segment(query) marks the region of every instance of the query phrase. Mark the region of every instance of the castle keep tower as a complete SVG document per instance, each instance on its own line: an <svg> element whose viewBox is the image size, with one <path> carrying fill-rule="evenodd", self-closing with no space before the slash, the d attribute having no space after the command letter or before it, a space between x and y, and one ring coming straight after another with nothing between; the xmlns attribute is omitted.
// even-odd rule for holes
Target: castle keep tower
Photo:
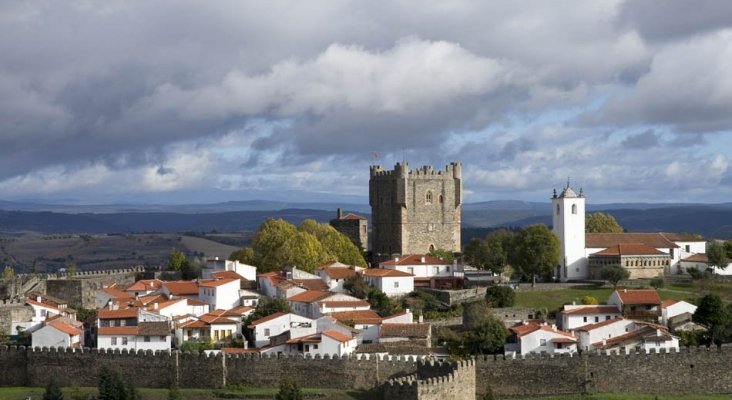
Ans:
<svg viewBox="0 0 732 400"><path fill-rule="evenodd" d="M578 279L586 279L588 275L585 247L585 199L581 189L578 195L568 184L558 196L555 189L552 199L553 232L560 240L561 244L560 263L556 274L564 281Z"/></svg>
<svg viewBox="0 0 732 400"><path fill-rule="evenodd" d="M430 166L424 166L416 170L410 171L407 163L397 163L393 171L387 171L376 165L370 166L369 199L372 210L372 226L371 239L374 261L386 260L393 255L424 254L434 249L444 249L456 252L460 252L461 208L462 200L461 163L451 163L442 171L436 171Z"/></svg>

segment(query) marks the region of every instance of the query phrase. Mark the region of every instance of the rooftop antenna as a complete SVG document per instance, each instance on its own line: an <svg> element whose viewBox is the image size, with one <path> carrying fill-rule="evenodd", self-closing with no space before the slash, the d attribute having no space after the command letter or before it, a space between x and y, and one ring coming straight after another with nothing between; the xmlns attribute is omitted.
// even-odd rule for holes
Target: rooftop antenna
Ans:
<svg viewBox="0 0 732 400"><path fill-rule="evenodd" d="M567 186L565 187L569 188L570 186L570 178L568 175L567 182Z"/></svg>

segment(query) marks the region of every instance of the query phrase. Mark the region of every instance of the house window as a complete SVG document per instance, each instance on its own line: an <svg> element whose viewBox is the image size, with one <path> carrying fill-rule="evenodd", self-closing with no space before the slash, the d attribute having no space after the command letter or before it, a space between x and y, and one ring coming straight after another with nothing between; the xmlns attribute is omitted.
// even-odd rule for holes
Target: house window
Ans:
<svg viewBox="0 0 732 400"><path fill-rule="evenodd" d="M572 204L572 214L577 214L577 206L576 204Z"/></svg>
<svg viewBox="0 0 732 400"><path fill-rule="evenodd" d="M305 352L309 352L310 351L310 347L307 343L305 346Z"/></svg>
<svg viewBox="0 0 732 400"><path fill-rule="evenodd" d="M596 315L595 320L596 323L599 322L599 316L597 316Z"/></svg>
<svg viewBox="0 0 732 400"><path fill-rule="evenodd" d="M313 347L314 350L317 350L318 348L318 344L314 344Z"/></svg>
<svg viewBox="0 0 732 400"><path fill-rule="evenodd" d="M117 339L116 337L112 337L111 340L111 345L117 345Z"/></svg>
<svg viewBox="0 0 732 400"><path fill-rule="evenodd" d="M414 275L414 268L412 267L408 267L408 270L410 274Z"/></svg>
<svg viewBox="0 0 732 400"><path fill-rule="evenodd" d="M226 337L231 337L232 335L232 330L228 329L230 330L226 330Z"/></svg>
<svg viewBox="0 0 732 400"><path fill-rule="evenodd" d="M545 346L546 344L546 339L540 339L540 344L541 346Z"/></svg>
<svg viewBox="0 0 732 400"><path fill-rule="evenodd" d="M433 274L436 275L439 273L439 267L435 266L433 268Z"/></svg>
<svg viewBox="0 0 732 400"><path fill-rule="evenodd" d="M612 318L608 315L607 315L605 320L609 320Z"/></svg>
<svg viewBox="0 0 732 400"><path fill-rule="evenodd" d="M688 254L690 251L690 245L686 245L685 248L685 250Z"/></svg>
<svg viewBox="0 0 732 400"><path fill-rule="evenodd" d="M266 336L270 336L270 330L269 328L265 328L264 331L264 335Z"/></svg>
<svg viewBox="0 0 732 400"><path fill-rule="evenodd" d="M125 321L124 319L119 321L120 323L119 327L120 326L126 326L126 320Z"/></svg>
<svg viewBox="0 0 732 400"><path fill-rule="evenodd" d="M47 310L43 309L41 309L40 312L40 316L45 317L47 314Z"/></svg>
<svg viewBox="0 0 732 400"><path fill-rule="evenodd" d="M128 343L128 338L126 337L122 337L122 345L127 345Z"/></svg>
<svg viewBox="0 0 732 400"><path fill-rule="evenodd" d="M583 322L587 322L588 318L586 316L584 317L583 318Z"/></svg>
<svg viewBox="0 0 732 400"><path fill-rule="evenodd" d="M399 282L397 281L395 282L394 283L394 288L398 288L399 286Z"/></svg>
<svg viewBox="0 0 732 400"><path fill-rule="evenodd" d="M144 342L150 342L150 336L144 336Z"/></svg>
<svg viewBox="0 0 732 400"><path fill-rule="evenodd" d="M160 336L160 341L166 341L166 338L168 337L164 336Z"/></svg>

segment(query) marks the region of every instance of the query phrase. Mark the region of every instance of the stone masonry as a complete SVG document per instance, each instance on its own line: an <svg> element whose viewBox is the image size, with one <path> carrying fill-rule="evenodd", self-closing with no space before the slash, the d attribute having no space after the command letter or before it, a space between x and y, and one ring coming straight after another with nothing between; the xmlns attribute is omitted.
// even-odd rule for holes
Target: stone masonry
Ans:
<svg viewBox="0 0 732 400"><path fill-rule="evenodd" d="M370 167L369 200L372 210L372 229L371 236L372 250L375 261L383 261L396 255L425 254L434 249L443 249L455 252L460 252L460 237L462 194L461 164L452 162L442 171L435 170L430 166L424 166L416 170L409 170L408 164L397 163L393 171L387 171L376 165Z"/></svg>
<svg viewBox="0 0 732 400"><path fill-rule="evenodd" d="M453 363L446 362L442 363L432 361L425 363L419 363L415 374L389 380L384 386L384 399L425 400L440 400L449 398L456 400L474 400L476 395L476 377L474 360L466 360Z"/></svg>

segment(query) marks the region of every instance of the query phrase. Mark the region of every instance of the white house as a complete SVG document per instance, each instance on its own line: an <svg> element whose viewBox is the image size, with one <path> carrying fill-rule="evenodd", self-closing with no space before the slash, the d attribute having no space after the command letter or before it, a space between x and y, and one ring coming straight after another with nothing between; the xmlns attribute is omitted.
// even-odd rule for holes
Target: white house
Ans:
<svg viewBox="0 0 732 400"><path fill-rule="evenodd" d="M152 294L163 294L169 299L179 297L183 297L191 299L198 299L199 291L198 282L190 280L181 280L177 281L163 281L160 288Z"/></svg>
<svg viewBox="0 0 732 400"><path fill-rule="evenodd" d="M377 342L379 338L379 328L383 320L377 313L372 310L365 310L361 311L336 312L329 314L339 322L346 325L351 326L360 331L359 338L359 342L363 342L368 343L373 342Z"/></svg>
<svg viewBox="0 0 732 400"><path fill-rule="evenodd" d="M565 331L571 331L577 328L591 324L613 319L622 318L622 314L617 305L565 305L563 310L559 314L559 327Z"/></svg>
<svg viewBox="0 0 732 400"><path fill-rule="evenodd" d="M253 282L257 280L257 275L256 270L258 269L254 266L239 262L238 260L225 260L214 257L216 258L207 260L206 266L202 271L202 275L204 279L212 278L212 273L224 271L232 271L249 281Z"/></svg>
<svg viewBox="0 0 732 400"><path fill-rule="evenodd" d="M313 320L293 313L288 313L278 312L254 321L247 327L253 330L253 336L255 347L259 348L269 345L272 338L288 332L290 338L311 335L316 333L316 325Z"/></svg>
<svg viewBox="0 0 732 400"><path fill-rule="evenodd" d="M409 273L393 269L375 268L371 268L360 272L366 284L383 292L390 297L394 297L408 294L414 290L414 276Z"/></svg>
<svg viewBox="0 0 732 400"><path fill-rule="evenodd" d="M210 310L221 309L229 309L240 305L240 298L239 294L240 288L240 280L231 278L222 279L200 280L198 283L198 299L210 305Z"/></svg>
<svg viewBox="0 0 732 400"><path fill-rule="evenodd" d="M230 340L237 337L240 332L240 321L225 316L227 310L214 310L212 312L202 315L195 319L190 319L184 322L180 322L175 330L176 338L179 344L189 341L205 341L210 340L214 343Z"/></svg>
<svg viewBox="0 0 732 400"><path fill-rule="evenodd" d="M643 350L647 352L655 348L657 352L661 349L672 350L679 348L678 338L670 334L667 328L658 324L641 321L624 319L616 319L598 323L579 328L574 332L578 335L580 350L618 350L625 347L626 351L633 349Z"/></svg>
<svg viewBox="0 0 732 400"><path fill-rule="evenodd" d="M324 331L310 335L292 338L286 341L288 348L286 352L290 353L309 354L312 356L318 355L322 356L327 355L334 355L341 356L351 354L355 349L357 345L357 341L354 337L347 335L335 330L324 330Z"/></svg>
<svg viewBox="0 0 732 400"><path fill-rule="evenodd" d="M396 270L404 272L414 276L416 278L447 277L452 277L463 272L461 267L455 265L440 258L428 255L416 254L418 255L409 255L395 258L381 262L378 267L382 268Z"/></svg>
<svg viewBox="0 0 732 400"><path fill-rule="evenodd" d="M427 347L431 347L432 331L432 326L428 323L416 323L411 322L407 323L381 323L379 330L379 343L400 342L409 342L412 344L418 344Z"/></svg>
<svg viewBox="0 0 732 400"><path fill-rule="evenodd" d="M287 279L276 272L266 272L268 273L259 274L257 277L257 281L259 290L262 295L270 297L277 297L277 290L276 286L283 281Z"/></svg>
<svg viewBox="0 0 732 400"><path fill-rule="evenodd" d="M182 298L174 298L174 299L148 305L147 310L152 312L157 313L168 318L172 320L176 316L185 315L190 313L190 308L188 305L188 299Z"/></svg>
<svg viewBox="0 0 732 400"><path fill-rule="evenodd" d="M585 199L582 189L577 194L568 183L558 196L555 189L552 199L552 231L560 239L560 261L554 275L563 281L588 279L590 275L589 267L589 259L591 255L622 244L640 245L653 248L660 252L668 254L668 259L663 267L666 273L684 273L680 268L681 259L696 254L705 252L705 241L695 235L678 233L585 233ZM639 258L638 260L624 260L628 263L646 261ZM660 260L651 260L656 263Z"/></svg>
<svg viewBox="0 0 732 400"><path fill-rule="evenodd" d="M244 289L240 289L239 293L240 303L243 306L255 307L258 303L261 296L259 293L252 291Z"/></svg>
<svg viewBox="0 0 732 400"><path fill-rule="evenodd" d="M43 327L32 332L32 347L72 347L79 348L83 347L83 329L66 322L60 321L54 321L44 325Z"/></svg>
<svg viewBox="0 0 732 400"><path fill-rule="evenodd" d="M171 346L171 326L168 318L158 314L146 311L139 307L123 309L116 309L108 307L98 310L97 331L97 348L139 350L169 350Z"/></svg>
<svg viewBox="0 0 732 400"><path fill-rule="evenodd" d="M586 325L575 329L575 334L579 340L579 348L582 350L592 350L596 348L596 344L601 344L605 341L623 335L636 329L636 323L632 320L619 318L617 319L612 319Z"/></svg>
<svg viewBox="0 0 732 400"><path fill-rule="evenodd" d="M163 281L156 279L151 279L147 280L139 280L125 289L125 291L133 297L138 296L143 296L148 295L157 291L162 288Z"/></svg>
<svg viewBox="0 0 732 400"><path fill-rule="evenodd" d="M687 302L676 300L670 299L664 300L661 304L662 316L661 323L668 326L671 319L677 316L687 313L690 315L694 314L697 308L697 306Z"/></svg>
<svg viewBox="0 0 732 400"><path fill-rule="evenodd" d="M558 354L563 353L573 353L577 351L577 338L570 333L559 330L554 326L543 323L529 322L524 322L522 324L509 328L512 334L513 343L506 344L505 348L506 354L517 353L521 354L536 353Z"/></svg>
<svg viewBox="0 0 732 400"><path fill-rule="evenodd" d="M329 292L313 290L307 290L289 297L286 299L294 313L307 318L314 319L321 315L316 315L317 309L317 301L328 297L331 293Z"/></svg>
<svg viewBox="0 0 732 400"><path fill-rule="evenodd" d="M317 317L336 312L361 311L370 310L370 304L365 300L361 299L342 293L330 293L327 297L314 301L314 311L313 315Z"/></svg>
<svg viewBox="0 0 732 400"><path fill-rule="evenodd" d="M339 262L332 262L320 266L316 268L316 273L327 285L330 291L337 292L343 292L346 290L342 287L346 280L354 278L357 276L358 272L364 269L359 267L347 265Z"/></svg>

